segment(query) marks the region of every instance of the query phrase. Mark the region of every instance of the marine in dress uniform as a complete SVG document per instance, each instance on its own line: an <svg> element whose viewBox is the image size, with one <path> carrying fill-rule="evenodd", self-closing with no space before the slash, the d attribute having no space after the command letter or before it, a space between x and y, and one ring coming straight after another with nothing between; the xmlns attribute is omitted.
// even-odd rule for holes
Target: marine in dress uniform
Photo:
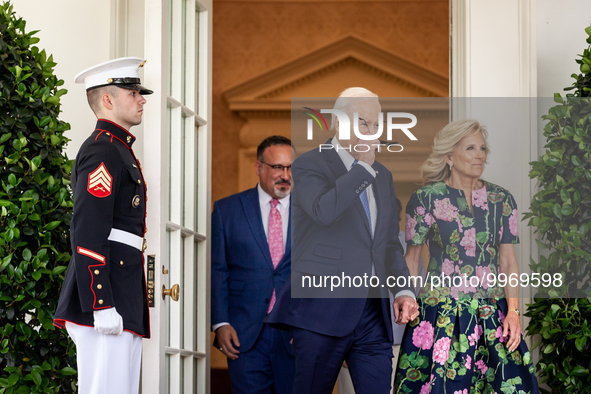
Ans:
<svg viewBox="0 0 591 394"><path fill-rule="evenodd" d="M88 91L112 85L116 90L111 90L115 111L94 111L99 117L94 131L81 147L76 159L71 178L74 195L74 211L71 227L72 256L61 291L54 321L55 326L66 329L76 344L79 378L79 391L84 394L93 393L125 394L138 392L141 355L141 338L150 338L150 328L143 253L145 247L146 187L139 162L135 156L132 147L136 139L129 131L129 126L141 122L141 109L146 100L140 96L153 93L139 84L138 69L143 64L140 58L120 58L100 64L84 71L76 77L76 82L84 82ZM135 105L122 106L122 98ZM107 112L109 119L100 119Z"/></svg>

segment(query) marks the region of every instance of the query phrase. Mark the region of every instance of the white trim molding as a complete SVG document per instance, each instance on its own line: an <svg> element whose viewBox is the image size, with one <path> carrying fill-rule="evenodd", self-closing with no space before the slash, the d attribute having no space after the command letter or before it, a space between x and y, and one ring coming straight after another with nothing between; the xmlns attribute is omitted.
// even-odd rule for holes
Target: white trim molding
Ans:
<svg viewBox="0 0 591 394"><path fill-rule="evenodd" d="M535 0L500 0L492 2L477 0L452 0L450 5L451 63L451 95L453 99L452 119L481 116L476 105L477 101L469 98L488 97L525 98L518 101L519 125L508 130L494 126L494 121L485 122L489 128L489 145L494 148L483 177L509 189L515 197L521 213L528 211L531 199L535 192L535 183L529 179L530 162L537 159L538 132L537 111L535 99L537 93L536 50L536 23ZM538 252L532 228L522 221L520 225L521 245L515 249L521 272L529 272L530 255L537 259ZM531 295L522 293L519 309L524 311ZM522 327L527 326L528 319L522 317ZM505 113L499 113L498 118L504 117ZM528 345L531 346L531 338L527 338ZM520 130L516 136L515 129Z"/></svg>

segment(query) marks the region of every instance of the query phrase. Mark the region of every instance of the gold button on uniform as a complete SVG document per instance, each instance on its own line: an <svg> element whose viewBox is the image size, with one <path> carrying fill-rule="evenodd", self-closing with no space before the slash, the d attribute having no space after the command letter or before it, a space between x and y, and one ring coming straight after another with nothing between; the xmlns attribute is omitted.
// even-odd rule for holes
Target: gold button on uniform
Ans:
<svg viewBox="0 0 591 394"><path fill-rule="evenodd" d="M98 284L97 287L97 289L100 289L98 290L102 289L102 285L100 284Z"/></svg>
<svg viewBox="0 0 591 394"><path fill-rule="evenodd" d="M138 184L141 184L141 180L138 179Z"/></svg>
<svg viewBox="0 0 591 394"><path fill-rule="evenodd" d="M97 302L101 305L103 304L103 300L101 299Z"/></svg>
<svg viewBox="0 0 591 394"><path fill-rule="evenodd" d="M97 270L94 271L94 274L97 275L101 272L97 269Z"/></svg>
<svg viewBox="0 0 591 394"><path fill-rule="evenodd" d="M120 261L120 265L124 265L124 262L122 261Z"/></svg>

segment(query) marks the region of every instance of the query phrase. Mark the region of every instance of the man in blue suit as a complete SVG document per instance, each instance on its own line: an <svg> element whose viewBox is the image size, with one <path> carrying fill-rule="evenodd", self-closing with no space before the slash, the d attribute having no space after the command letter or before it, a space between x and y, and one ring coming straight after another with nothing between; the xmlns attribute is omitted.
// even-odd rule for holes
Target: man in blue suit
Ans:
<svg viewBox="0 0 591 394"><path fill-rule="evenodd" d="M375 160L375 149L354 148L359 144L369 145L380 144L378 140L360 140L353 132L350 140L338 140L339 120L333 116L332 129L337 134L323 145L325 149L315 149L302 155L293 163L294 187L292 201L293 239L292 255L293 259L291 279L279 295L274 310L268 318L269 323L290 326L293 337L293 350L296 360L296 375L294 383L294 394L331 393L343 362L347 361L356 393L386 394L391 390L392 330L386 278L409 277L398 236L399 230L396 200L391 172ZM335 103L335 108L347 114L351 122L358 121L358 131L366 135L375 135L379 125L380 105L376 95L364 88L351 88L344 91ZM399 282L400 288L390 287L395 296L394 311L397 324L403 324L419 315L411 284ZM318 287L306 285L312 277L317 285L320 279L337 277L342 279L344 286L333 288L329 285ZM355 285L355 278L370 278L377 275L381 286Z"/></svg>
<svg viewBox="0 0 591 394"><path fill-rule="evenodd" d="M267 137L258 147L255 169L260 181L256 187L215 202L212 217L211 323L216 335L215 344L227 358L233 393L262 393L293 394L294 358L292 354L289 334L263 323L264 318L274 307L277 295L289 276L291 265L290 205L292 149L290 140L280 136Z"/></svg>

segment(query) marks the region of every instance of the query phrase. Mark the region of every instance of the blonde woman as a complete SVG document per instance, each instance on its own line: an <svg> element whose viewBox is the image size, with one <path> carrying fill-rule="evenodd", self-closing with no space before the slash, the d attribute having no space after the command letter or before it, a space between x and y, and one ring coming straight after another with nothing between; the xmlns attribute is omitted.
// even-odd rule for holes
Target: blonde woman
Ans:
<svg viewBox="0 0 591 394"><path fill-rule="evenodd" d="M506 278L520 274L513 246L518 242L518 218L516 202L508 190L480 179L488 156L487 132L476 120L461 120L449 124L438 133L434 141L433 152L420 169L425 186L413 194L407 206L406 239L408 246L405 256L411 275L417 275L422 246L427 243L429 250L428 280L418 296L419 317L407 326L402 342L395 384L395 393L417 393L476 394L509 392L535 394L539 392L530 353L522 337L518 306L518 286L510 287Z"/></svg>

